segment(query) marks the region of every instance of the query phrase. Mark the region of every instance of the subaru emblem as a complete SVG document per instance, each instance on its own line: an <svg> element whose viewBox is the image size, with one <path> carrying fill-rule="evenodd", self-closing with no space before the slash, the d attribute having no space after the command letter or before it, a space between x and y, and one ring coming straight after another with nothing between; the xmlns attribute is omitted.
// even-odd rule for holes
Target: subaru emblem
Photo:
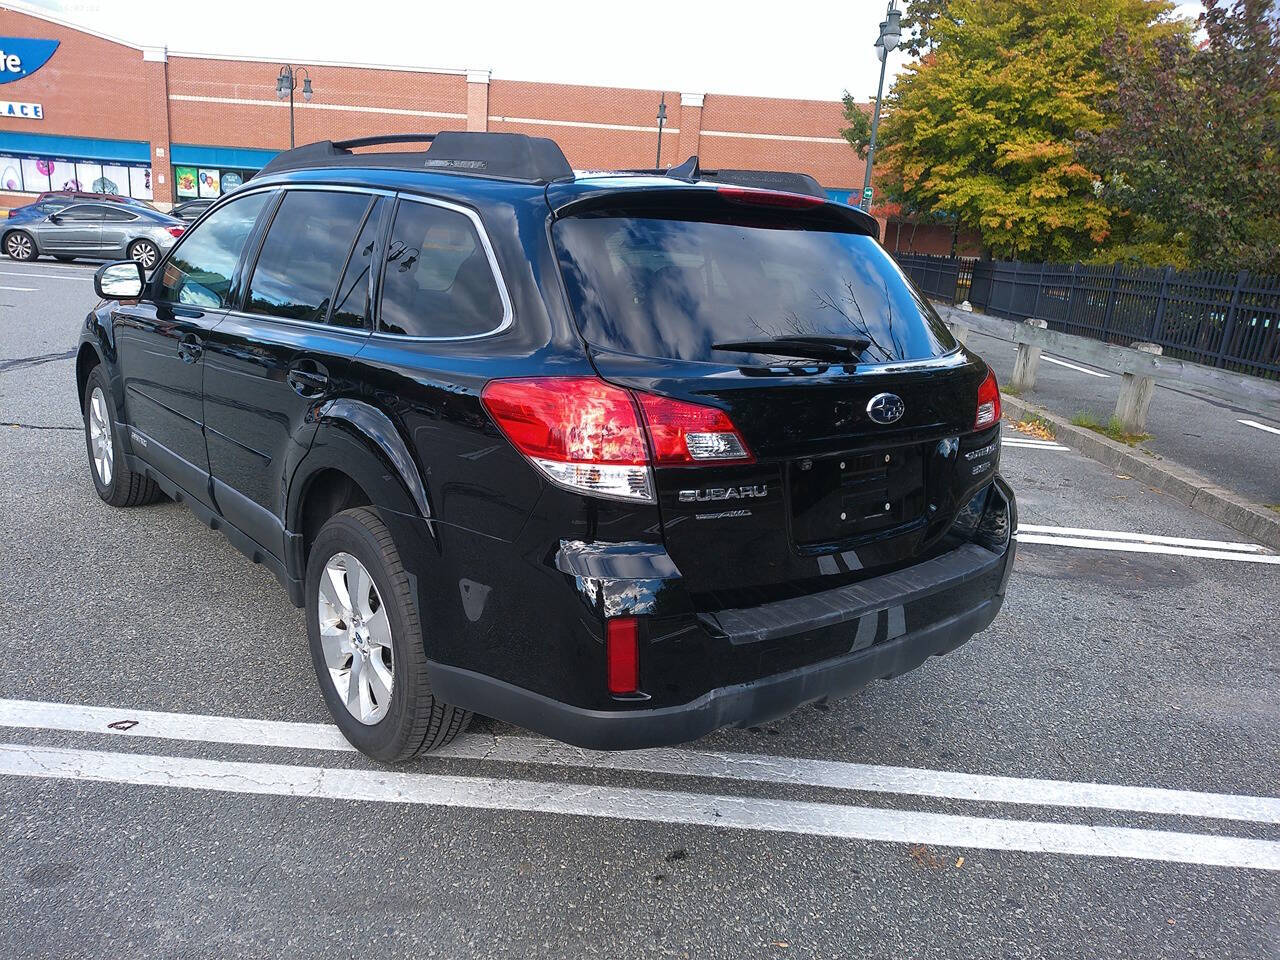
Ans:
<svg viewBox="0 0 1280 960"><path fill-rule="evenodd" d="M867 414L872 421L882 425L892 424L901 419L905 412L905 405L901 398L891 393L880 393L871 398L866 407Z"/></svg>

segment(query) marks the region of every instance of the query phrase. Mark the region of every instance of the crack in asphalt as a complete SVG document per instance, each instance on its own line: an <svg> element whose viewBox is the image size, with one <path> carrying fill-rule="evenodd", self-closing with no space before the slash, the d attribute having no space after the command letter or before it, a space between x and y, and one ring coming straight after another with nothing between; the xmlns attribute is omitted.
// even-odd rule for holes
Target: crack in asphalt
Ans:
<svg viewBox="0 0 1280 960"><path fill-rule="evenodd" d="M76 350L72 349L60 353L48 354L0 361L0 373L24 366L31 366L59 360L73 358L76 354Z"/></svg>
<svg viewBox="0 0 1280 960"><path fill-rule="evenodd" d="M35 430L49 430L78 431L83 429L79 426L55 425L40 425L8 421L0 421L0 427L5 427Z"/></svg>

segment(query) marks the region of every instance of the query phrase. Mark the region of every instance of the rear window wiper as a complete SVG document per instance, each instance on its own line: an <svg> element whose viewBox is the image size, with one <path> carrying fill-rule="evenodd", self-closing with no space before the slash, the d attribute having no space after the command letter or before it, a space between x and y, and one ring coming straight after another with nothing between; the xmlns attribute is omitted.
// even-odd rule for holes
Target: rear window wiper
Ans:
<svg viewBox="0 0 1280 960"><path fill-rule="evenodd" d="M865 337L826 335L789 335L784 336L717 343L711 346L715 350L768 354L831 361L857 361L865 349L871 345L871 341Z"/></svg>

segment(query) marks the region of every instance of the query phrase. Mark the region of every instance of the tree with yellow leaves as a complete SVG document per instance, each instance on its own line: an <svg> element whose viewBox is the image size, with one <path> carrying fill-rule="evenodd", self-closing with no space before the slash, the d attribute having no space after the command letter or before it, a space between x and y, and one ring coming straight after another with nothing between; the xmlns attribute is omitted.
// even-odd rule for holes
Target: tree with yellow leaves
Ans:
<svg viewBox="0 0 1280 960"><path fill-rule="evenodd" d="M929 25L930 52L904 72L891 91L881 129L884 142L876 179L886 196L916 210L957 218L961 226L977 229L993 257L1060 261L1089 257L1110 235L1114 217L1096 173L1079 160L1075 146L1079 133L1102 130L1108 123L1105 104L1116 88L1104 63L1103 44L1121 30L1137 45L1185 28L1170 18L1171 5L1165 0L951 0Z"/></svg>

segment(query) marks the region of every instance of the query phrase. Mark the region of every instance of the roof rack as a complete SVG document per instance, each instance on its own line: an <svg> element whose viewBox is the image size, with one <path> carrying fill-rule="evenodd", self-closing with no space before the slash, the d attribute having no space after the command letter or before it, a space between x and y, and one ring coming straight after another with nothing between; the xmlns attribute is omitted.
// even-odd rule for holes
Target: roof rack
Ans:
<svg viewBox="0 0 1280 960"><path fill-rule="evenodd" d="M400 134L364 137L334 142L326 140L304 145L277 155L261 170L261 175L308 168L343 166L427 170L541 183L572 175L572 169L560 148L553 140L520 134L479 132L442 131L438 133ZM353 148L403 143L430 143L427 151L354 153Z"/></svg>
<svg viewBox="0 0 1280 960"><path fill-rule="evenodd" d="M715 181L742 186L785 191L827 199L826 191L814 177L799 172L731 169L702 169L696 154L678 166L667 169L658 168L630 169L621 172L657 175L692 181Z"/></svg>

